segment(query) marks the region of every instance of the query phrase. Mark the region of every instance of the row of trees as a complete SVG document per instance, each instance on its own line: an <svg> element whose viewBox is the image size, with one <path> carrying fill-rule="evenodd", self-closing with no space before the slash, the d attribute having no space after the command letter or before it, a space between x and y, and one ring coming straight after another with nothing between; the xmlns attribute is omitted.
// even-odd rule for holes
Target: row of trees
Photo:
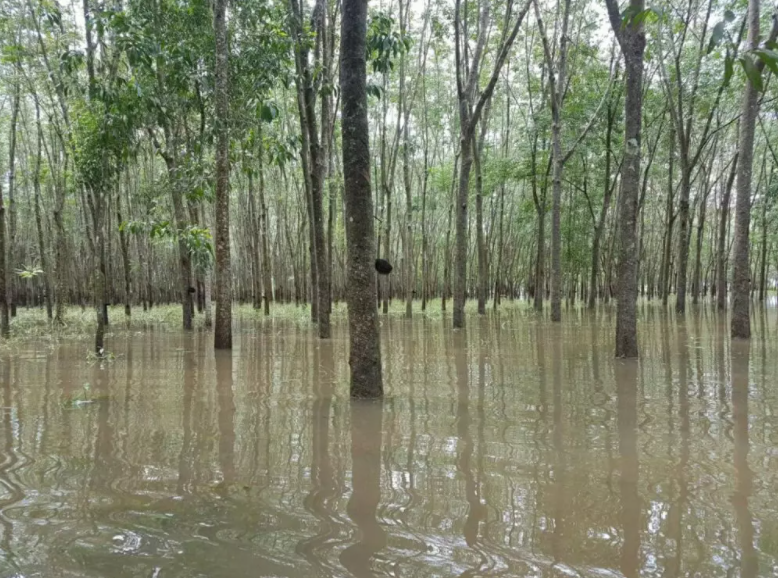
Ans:
<svg viewBox="0 0 778 578"><path fill-rule="evenodd" d="M211 299L216 301L215 346L230 347L232 299L250 301L269 314L272 301L309 302L321 338L327 338L332 300L348 299L355 371L380 384L375 298L386 313L391 298L403 299L408 317L437 297L444 310L453 296L453 326L464 327L466 297L476 297L480 314L506 298L528 298L539 311L548 300L553 322L562 319L562 302L585 301L588 307L618 298L617 356L637 356L635 300L639 294L668 303L672 294L679 313L710 295L725 309L731 277L734 337L749 336L748 313L752 290L764 301L775 273L775 123L776 19L769 28L755 0L747 8L720 0L685 0L682 5L605 2L605 7L586 0L462 1L446 4L392 0L367 12L367 2L246 0L228 7L226 1L125 0L63 4L46 0L9 0L1 11L0 164L5 175L0 203L0 321L4 335L18 305L45 305L54 323L65 322L65 303L93 303L98 311L96 349L102 350L106 303L123 302L128 321L134 306L179 301L184 329L190 329L196 309L211 323ZM377 255L393 261L397 273L377 283L370 265Z"/></svg>

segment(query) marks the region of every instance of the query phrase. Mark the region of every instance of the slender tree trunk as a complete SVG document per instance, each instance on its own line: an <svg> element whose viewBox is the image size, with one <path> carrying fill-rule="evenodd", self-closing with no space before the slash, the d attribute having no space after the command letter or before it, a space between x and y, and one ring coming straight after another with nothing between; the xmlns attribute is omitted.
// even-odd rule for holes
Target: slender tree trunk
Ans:
<svg viewBox="0 0 778 578"><path fill-rule="evenodd" d="M124 218L122 212L121 191L121 187L117 182L116 208L117 226L119 233L123 268L124 288L124 295L125 305L124 310L127 324L129 325L131 314L131 270L129 252L129 242L124 226ZM129 189L129 171L127 174L127 186Z"/></svg>
<svg viewBox="0 0 778 578"><path fill-rule="evenodd" d="M487 285L488 280L486 246L484 236L483 207L483 180L480 161L484 139L483 137L486 130L482 129L482 137L475 149L474 160L476 179L476 243L478 262L477 299L478 315L485 315L486 311ZM486 127L486 115L481 126Z"/></svg>
<svg viewBox="0 0 778 578"><path fill-rule="evenodd" d="M264 148L262 145L261 131L260 134L260 144L257 156L258 158L258 169L259 183L258 192L259 200L259 230L262 252L262 277L264 316L270 316L270 302L273 297L268 224L268 209L265 197Z"/></svg>
<svg viewBox="0 0 778 578"><path fill-rule="evenodd" d="M760 269L759 280L759 302L764 303L765 299L767 270L768 250L767 217L767 207L768 203L767 198L762 198L762 204L761 227L761 240L760 244L761 248ZM768 190L770 186L768 183Z"/></svg>
<svg viewBox="0 0 778 578"><path fill-rule="evenodd" d="M36 114L36 148L35 167L33 175L34 201L34 207L40 264L43 274L47 317L50 321L53 318L51 273L48 268L48 261L47 257L45 239L43 231L41 211L41 198L40 181L42 161L42 145L43 137L40 119L40 107L37 98L35 102Z"/></svg>
<svg viewBox="0 0 778 578"><path fill-rule="evenodd" d="M8 305L11 317L16 317L16 306L15 285L13 273L15 262L15 252L17 221L15 194L17 125L21 101L20 78L21 71L19 65L14 65L14 73L17 77L14 82L14 92L12 101L10 133L9 138L8 200L8 225L6 287Z"/></svg>
<svg viewBox="0 0 778 578"><path fill-rule="evenodd" d="M545 223L546 211L545 190L544 188L542 203L536 207L537 219L537 240L534 282L534 302L533 306L535 311L541 312L543 307L545 276Z"/></svg>
<svg viewBox="0 0 778 578"><path fill-rule="evenodd" d="M758 113L758 92L748 77L742 99L742 110L740 120L740 130L738 142L738 158L735 215L735 227L732 284L732 300L731 333L733 338L750 338L750 291L751 283L749 265L750 260L749 247L752 172L756 117ZM748 0L748 28L747 49L753 52L759 45L760 23L760 9L759 0Z"/></svg>
<svg viewBox="0 0 778 578"><path fill-rule="evenodd" d="M6 230L5 207L2 188L2 179L0 179L0 337L7 338L10 333L10 324L8 303L7 299L6 242Z"/></svg>
<svg viewBox="0 0 778 578"><path fill-rule="evenodd" d="M257 211L254 187L253 169L248 167L247 174L247 190L249 229L251 236L251 242L249 245L251 257L252 283L252 305L255 310L261 309L262 304L262 268L261 264L262 244L259 232L260 228L258 211Z"/></svg>
<svg viewBox="0 0 778 578"><path fill-rule="evenodd" d="M226 21L226 10L227 0L215 0L214 11L215 50L216 54L215 87L216 149L215 240L215 255L217 294L214 339L214 348L219 349L232 349L232 291L230 243L230 196L229 121L229 58Z"/></svg>
<svg viewBox="0 0 778 578"><path fill-rule="evenodd" d="M64 181L65 170L57 178L54 185L55 193L53 216L56 240L54 269L55 287L55 298L56 302L54 322L59 326L64 325L65 317L66 284L67 266L67 236L64 224L63 214L65 202L66 188Z"/></svg>
<svg viewBox="0 0 778 578"><path fill-rule="evenodd" d="M429 170L428 147L427 129L426 106L424 106L425 110L424 115L424 156L422 189L421 223L420 222L422 242L421 254L422 270L421 281L422 297L421 310L426 312L427 303L429 296L429 263L427 225L427 193L429 177ZM424 94L426 97L426 88L424 88Z"/></svg>
<svg viewBox="0 0 778 578"><path fill-rule="evenodd" d="M708 167L707 176L704 185L705 189L702 195L698 217L696 245L695 250L695 263L693 275L692 302L696 306L699 302L699 298L701 293L702 273L702 254L707 206L708 198L711 190L709 179L710 171L712 167Z"/></svg>
<svg viewBox="0 0 778 578"><path fill-rule="evenodd" d="M494 279L493 310L497 311L500 301L501 270L503 261L504 239L504 226L505 196L506 180L503 175L500 186L499 199L499 216L498 227L497 256L496 263L494 267ZM506 97L505 121L503 137L503 157L506 161L508 157L510 135L511 109L511 99ZM509 74L509 69L506 74L505 82L506 94L508 94L509 84L508 78Z"/></svg>
<svg viewBox="0 0 778 578"><path fill-rule="evenodd" d="M686 298L688 274L689 241L690 235L690 210L691 170L683 161L685 155L681 155L681 179L678 218L679 222L677 257L676 307L676 313L681 314L685 313L686 307Z"/></svg>
<svg viewBox="0 0 778 578"><path fill-rule="evenodd" d="M446 300L450 293L451 283L451 251L450 242L453 220L453 215L457 197L456 195L457 171L458 162L461 155L461 151L456 155L452 175L452 180L450 194L450 201L448 209L447 225L444 249L444 267L441 310L446 312Z"/></svg>
<svg viewBox="0 0 778 578"><path fill-rule="evenodd" d="M375 243L370 175L369 133L366 85L366 48L367 0L343 0L340 54L340 84L342 103L342 141L345 208L347 213L346 228L348 259L346 285L349 321L351 396L376 398L383 395L380 343L377 312L374 303L376 292L376 278L373 266Z"/></svg>
<svg viewBox="0 0 778 578"><path fill-rule="evenodd" d="M673 230L676 217L674 209L674 182L673 175L674 171L675 149L675 128L673 124L670 129L669 163L668 178L668 185L665 220L666 218L665 235L663 249L661 276L661 288L662 302L663 306L667 306L671 287L671 259Z"/></svg>
<svg viewBox="0 0 778 578"><path fill-rule="evenodd" d="M406 304L405 317L410 320L412 316L413 299L415 292L415 268L413 252L413 208L411 192L410 175L410 169L406 168L408 164L407 153L404 153L403 173L405 185L404 186L406 195L406 217L404 248L405 271L404 280L405 300ZM405 150L409 147L403 146Z"/></svg>

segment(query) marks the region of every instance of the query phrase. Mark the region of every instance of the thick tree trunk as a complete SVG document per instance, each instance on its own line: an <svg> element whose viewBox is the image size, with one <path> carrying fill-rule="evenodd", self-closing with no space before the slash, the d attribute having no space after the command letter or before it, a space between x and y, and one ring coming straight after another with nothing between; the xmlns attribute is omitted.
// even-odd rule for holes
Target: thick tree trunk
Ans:
<svg viewBox="0 0 778 578"><path fill-rule="evenodd" d="M750 338L750 291L751 283L749 267L749 240L752 168L756 118L758 113L758 94L750 79L746 79L746 84L742 99L742 107L738 145L738 158L735 215L735 228L733 262L731 333L733 338ZM760 11L759 0L748 0L748 28L747 49L753 51L759 46Z"/></svg>
<svg viewBox="0 0 778 578"><path fill-rule="evenodd" d="M229 79L228 74L229 58L226 23L226 10L227 0L216 0L214 8L214 26L216 59L215 82L216 158L215 176L216 180L215 207L215 256L217 292L214 338L214 348L219 349L232 349L232 291L230 243L230 192L229 125Z"/></svg>
<svg viewBox="0 0 778 578"><path fill-rule="evenodd" d="M366 46L367 0L343 0L340 54L340 84L342 104L342 145L347 247L348 255L346 290L349 322L351 396L359 398L375 398L383 395L380 343L377 312L374 303L376 292L376 277L373 267L375 244L370 174L369 134L366 85Z"/></svg>
<svg viewBox="0 0 778 578"><path fill-rule="evenodd" d="M638 200L640 184L640 161L642 110L643 61L646 39L642 21L636 19L624 27L615 0L607 0L611 24L620 41L626 65L625 84L626 84L624 153L619 200L619 231L618 298L616 328L616 357L638 357L636 315L638 252L636 233L638 212ZM642 13L644 6L643 0L630 0L630 8L637 14Z"/></svg>

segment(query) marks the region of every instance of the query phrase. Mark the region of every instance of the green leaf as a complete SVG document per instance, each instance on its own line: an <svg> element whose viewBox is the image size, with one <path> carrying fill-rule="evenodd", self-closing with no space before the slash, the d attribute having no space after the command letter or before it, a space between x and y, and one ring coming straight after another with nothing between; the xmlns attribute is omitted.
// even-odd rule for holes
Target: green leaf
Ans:
<svg viewBox="0 0 778 578"><path fill-rule="evenodd" d="M725 32L725 22L721 21L716 24L713 29L711 35L706 53L706 54L710 54L716 47L721 41L724 36Z"/></svg>
<svg viewBox="0 0 778 578"><path fill-rule="evenodd" d="M734 61L732 56L728 53L725 59L725 63L724 84L726 87L729 83L734 73Z"/></svg>
<svg viewBox="0 0 778 578"><path fill-rule="evenodd" d="M750 54L745 54L739 58L739 59L749 81L758 92L763 92L763 84L761 70L756 65Z"/></svg>
<svg viewBox="0 0 778 578"><path fill-rule="evenodd" d="M724 15L724 19L726 22L730 22L734 21L735 17L735 14L730 10L725 10Z"/></svg>
<svg viewBox="0 0 778 578"><path fill-rule="evenodd" d="M774 74L778 75L778 52L774 50L766 49L758 49L754 51L760 59L771 71Z"/></svg>
<svg viewBox="0 0 778 578"><path fill-rule="evenodd" d="M263 121L267 122L271 122L279 115L279 110L277 106L272 103L267 104L263 104L260 111L260 117Z"/></svg>

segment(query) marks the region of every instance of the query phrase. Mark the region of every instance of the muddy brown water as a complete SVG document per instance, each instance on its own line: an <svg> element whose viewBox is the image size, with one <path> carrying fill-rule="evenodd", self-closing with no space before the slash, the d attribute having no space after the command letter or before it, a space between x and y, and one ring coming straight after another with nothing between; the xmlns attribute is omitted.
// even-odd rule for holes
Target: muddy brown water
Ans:
<svg viewBox="0 0 778 578"><path fill-rule="evenodd" d="M643 311L640 363L617 361L612 356L612 317L573 313L560 326L520 313L468 319L467 332L452 333L448 320L383 318L381 331L387 395L382 403L350 403L347 393L348 372L345 322L336 321L331 342L319 342L310 328L281 321L237 324L234 352L213 354L212 336L147 330L108 340L116 359L99 365L86 360L87 342L29 343L0 356L0 576L181 577L447 576L749 577L778 575L778 317L774 310L756 316L752 343L730 343L725 324L709 309L690 315L683 324L657 310Z"/></svg>

